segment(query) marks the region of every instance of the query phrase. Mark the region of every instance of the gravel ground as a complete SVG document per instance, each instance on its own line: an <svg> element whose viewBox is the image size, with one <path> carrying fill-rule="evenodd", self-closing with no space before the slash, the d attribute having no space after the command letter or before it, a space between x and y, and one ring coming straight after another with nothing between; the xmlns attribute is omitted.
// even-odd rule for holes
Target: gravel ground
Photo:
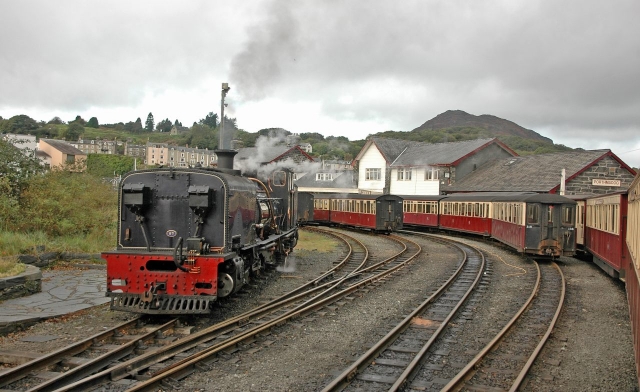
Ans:
<svg viewBox="0 0 640 392"><path fill-rule="evenodd" d="M220 355L207 372L197 372L181 382L182 391L318 391L354 359L365 351L417 305L434 286L439 285L456 265L458 256L449 247L422 240L424 252L421 258L394 278L373 286L352 300L313 316L273 329L271 333L232 356ZM532 378L523 388L527 391L637 391L630 327L623 285L604 274L594 264L566 257L560 262L568 284L564 310L553 334L531 371ZM485 278L487 290L472 300L470 312L484 316L458 323L456 340L464 339L470 350L482 345L479 338L467 339L476 331L500 324L486 314L509 319L509 313L520 306L519 297L511 294L530 285L530 266L514 254L485 242L477 241L487 251L491 270ZM0 337L1 350L18 350L45 353L98 332L100 328L119 324L133 316L125 313L109 311L107 307L101 306L69 316L37 324L22 332ZM295 265L284 271L275 271L236 298L221 303L212 317L193 321L203 326L244 311L266 300L274 298L328 269L342 251L331 252L295 251L288 261ZM381 257L397 247L381 236L375 239L372 251ZM42 343L26 342L20 340L30 335L51 335L59 338ZM445 366L444 377L455 368ZM449 363L458 360L445 358Z"/></svg>

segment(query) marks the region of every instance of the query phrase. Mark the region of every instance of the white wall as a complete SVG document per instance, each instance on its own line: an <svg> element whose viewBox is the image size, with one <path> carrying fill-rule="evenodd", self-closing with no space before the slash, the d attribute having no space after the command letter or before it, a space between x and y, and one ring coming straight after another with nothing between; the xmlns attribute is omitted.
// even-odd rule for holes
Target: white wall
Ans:
<svg viewBox="0 0 640 392"><path fill-rule="evenodd" d="M372 143L365 153L364 153L359 162L358 185L358 189L369 191L376 193L382 193L384 188L384 183L386 172L386 161L375 145ZM380 181L366 181L366 168L381 168L381 177Z"/></svg>
<svg viewBox="0 0 640 392"><path fill-rule="evenodd" d="M395 168L391 170L391 178L390 193L396 195L439 195L440 193L439 186L440 188L439 180L425 180L425 167L414 167L412 169L411 180L407 181L406 180L400 181L397 180L397 175L398 169Z"/></svg>

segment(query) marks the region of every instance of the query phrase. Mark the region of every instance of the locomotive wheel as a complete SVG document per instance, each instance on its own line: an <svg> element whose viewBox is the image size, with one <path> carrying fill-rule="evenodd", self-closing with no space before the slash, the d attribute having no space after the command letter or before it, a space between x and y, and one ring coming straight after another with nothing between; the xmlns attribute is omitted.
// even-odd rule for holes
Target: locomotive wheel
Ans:
<svg viewBox="0 0 640 392"><path fill-rule="evenodd" d="M235 283L233 279L230 275L225 273L220 273L218 279L218 292L217 296L221 298L225 297L232 293L235 285Z"/></svg>

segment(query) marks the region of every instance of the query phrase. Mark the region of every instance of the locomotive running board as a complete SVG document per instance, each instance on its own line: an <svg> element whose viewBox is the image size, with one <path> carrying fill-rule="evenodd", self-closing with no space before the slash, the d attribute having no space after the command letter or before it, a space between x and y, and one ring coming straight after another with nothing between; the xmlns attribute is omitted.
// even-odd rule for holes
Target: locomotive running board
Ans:
<svg viewBox="0 0 640 392"><path fill-rule="evenodd" d="M105 295L111 297L110 310L119 310L137 313L150 314L209 314L211 311L211 306L217 297L207 296L179 296L157 295L149 301L143 300L142 296L138 294L116 293L110 292Z"/></svg>

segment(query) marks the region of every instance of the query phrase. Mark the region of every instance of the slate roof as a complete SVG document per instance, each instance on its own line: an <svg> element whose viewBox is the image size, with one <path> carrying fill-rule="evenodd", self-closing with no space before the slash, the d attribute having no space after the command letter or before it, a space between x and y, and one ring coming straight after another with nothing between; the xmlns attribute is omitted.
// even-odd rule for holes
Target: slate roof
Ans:
<svg viewBox="0 0 640 392"><path fill-rule="evenodd" d="M263 148L259 149L256 147L248 147L239 149L237 154L234 159L237 160L257 160L259 163L264 164L272 162L276 160L290 151L297 150L304 156L312 162L314 158L309 155L297 145L293 147L282 145L275 145L268 148Z"/></svg>
<svg viewBox="0 0 640 392"><path fill-rule="evenodd" d="M285 145L277 145L270 148L258 150L260 149L253 147L242 148L238 150L238 153L235 157L236 160L251 159L258 159L260 163L268 163L272 161L286 152L292 148Z"/></svg>
<svg viewBox="0 0 640 392"><path fill-rule="evenodd" d="M390 139L382 138L371 138L372 141L377 147L380 152L389 164L396 160L399 155L404 151L413 143L420 143L403 140Z"/></svg>
<svg viewBox="0 0 640 392"><path fill-rule="evenodd" d="M45 142L57 150L65 154L72 155L86 155L84 152L74 147L70 144L64 141L51 139L40 139Z"/></svg>
<svg viewBox="0 0 640 392"><path fill-rule="evenodd" d="M410 141L379 138L372 138L373 143L376 145L391 167L451 165L475 151L483 148L494 142L497 143L508 151L516 155L513 151L497 139L491 138L471 140L455 142L437 143L433 144L429 143Z"/></svg>
<svg viewBox="0 0 640 392"><path fill-rule="evenodd" d="M451 186L446 188L446 192L489 192L518 191L549 192L560 184L562 167L566 170L566 178L569 179L611 153L611 150L587 150L585 151L574 151L514 157L490 161L468 176L458 181Z"/></svg>
<svg viewBox="0 0 640 392"><path fill-rule="evenodd" d="M295 182L298 187L305 188L354 188L357 192L357 187L355 177L357 177L358 173L352 170L348 170L340 172L332 172L334 176L333 181L320 181L316 180L316 172L310 172Z"/></svg>
<svg viewBox="0 0 640 392"><path fill-rule="evenodd" d="M395 167L399 166L444 165L452 164L462 158L476 150L481 148L493 142L496 139L479 139L475 140L432 144L422 143L414 143L390 166Z"/></svg>

